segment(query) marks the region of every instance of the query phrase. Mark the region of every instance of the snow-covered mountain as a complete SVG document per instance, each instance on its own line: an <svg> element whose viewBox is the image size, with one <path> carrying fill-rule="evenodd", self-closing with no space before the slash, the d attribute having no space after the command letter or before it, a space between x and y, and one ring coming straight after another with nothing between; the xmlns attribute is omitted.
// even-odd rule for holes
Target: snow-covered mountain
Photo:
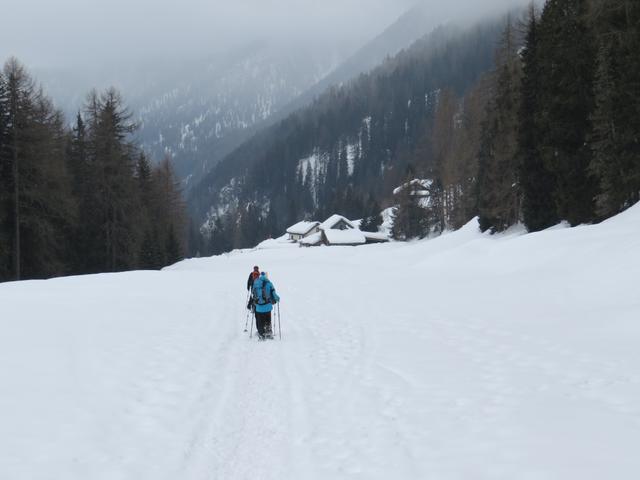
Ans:
<svg viewBox="0 0 640 480"><path fill-rule="evenodd" d="M640 469L637 446L640 441L640 309L636 281L640 274L639 205L600 225L554 229L529 235L517 230L493 236L480 234L476 223L432 240L350 248L284 248L234 252L218 257L185 261L161 272L133 272L0 285L0 478L13 480L158 479L452 479L637 479ZM268 271L280 295L282 341L259 343L243 332L247 319L245 281L254 263Z"/></svg>
<svg viewBox="0 0 640 480"><path fill-rule="evenodd" d="M343 83L372 68L425 34L437 20L429 16L424 8L415 7L395 21L382 33L366 43L328 37L321 41L309 39L295 42L273 41L252 42L242 47L213 54L209 57L178 62L139 62L99 71L76 72L61 70L36 70L36 74L56 101L71 119L82 105L87 90L91 85L101 89L114 84L121 90L141 126L137 137L156 160L171 156L179 176L184 179L189 189L220 160L261 129L284 118L287 114L309 103L331 85Z"/></svg>
<svg viewBox="0 0 640 480"><path fill-rule="evenodd" d="M208 58L166 64L132 65L108 73L105 79L96 83L99 89L114 83L121 90L140 127L137 133L138 139L155 160L159 160L168 155L172 158L178 175L190 184L236 146L255 132L255 128L332 71L344 58L340 51L349 47L335 44L321 45L312 42L293 46L264 41L252 43L237 49L216 54ZM75 110L81 108L85 91L80 86L71 89L66 79L70 72L35 72L42 78L46 87L73 119ZM73 78L73 85L91 85L89 78L96 78L100 73L95 73L87 78Z"/></svg>
<svg viewBox="0 0 640 480"><path fill-rule="evenodd" d="M253 133L256 126L262 124L281 108L332 71L341 58L337 52L304 49L299 51L286 53L286 49L269 45L253 45L244 52L225 58L222 62L198 65L167 91L139 107L141 122L140 136L146 148L156 159L168 154L172 157L180 174L187 178L194 176L196 180L220 159Z"/></svg>
<svg viewBox="0 0 640 480"><path fill-rule="evenodd" d="M260 132L227 156L190 191L189 202L193 215L206 233L216 229L215 224L230 210L247 211L253 204L280 229L309 216L326 216L336 211L354 218L362 218L363 212L355 198L362 199L374 192L383 202L387 202L393 190L400 182L409 157L424 143L423 139L436 110L439 90L452 88L461 96L493 67L496 46L503 28L503 17L465 29L450 25L436 28L393 57L389 58L373 70L340 87L329 88L311 104L292 113L282 121ZM255 245L260 239L250 237L244 246ZM422 161L429 162L429 155L422 154Z"/></svg>
<svg viewBox="0 0 640 480"><path fill-rule="evenodd" d="M353 45L329 41L302 43L295 46L283 43L261 42L252 43L241 50L230 52L212 62L185 66L188 75L177 78L170 88L137 105L141 122L140 136L145 146L157 159L166 154L171 155L180 175L187 179L189 187L196 183L223 158L258 131L284 118L289 113L309 103L329 86L346 82L378 65L387 57L405 48L429 31L437 20L431 17L425 8L416 6L397 19L384 31L353 53Z"/></svg>

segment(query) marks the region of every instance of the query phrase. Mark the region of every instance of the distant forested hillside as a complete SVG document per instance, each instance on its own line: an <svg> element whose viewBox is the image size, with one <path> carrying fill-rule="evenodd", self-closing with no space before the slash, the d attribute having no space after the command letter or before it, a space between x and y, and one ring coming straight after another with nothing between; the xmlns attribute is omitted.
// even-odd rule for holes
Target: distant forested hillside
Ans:
<svg viewBox="0 0 640 480"><path fill-rule="evenodd" d="M352 217L364 216L375 201L384 201L403 178L408 166L429 166L432 162L432 132L439 99L446 88L463 96L491 67L504 22L495 21L463 32L451 27L438 29L369 74L363 75L345 86L331 88L309 107L295 113L277 125L259 134L225 159L191 195L191 204L197 216L206 216L219 239L223 232L234 232L222 247L249 245L264 235L276 234L298 219L308 216L323 216L336 211Z"/></svg>
<svg viewBox="0 0 640 480"><path fill-rule="evenodd" d="M464 31L441 27L378 68L344 86L330 88L311 105L261 133L232 153L193 191L189 202L207 237L212 253L254 244L266 236L281 234L287 225L304 218L321 218L335 212L354 218L372 217L381 206L394 206L393 237L400 239L420 237L459 227L477 215L482 229L498 233L521 221L533 232L566 220L572 225L601 221L635 204L640 198L640 50L640 3L626 0L549 0L541 10L534 7Z"/></svg>

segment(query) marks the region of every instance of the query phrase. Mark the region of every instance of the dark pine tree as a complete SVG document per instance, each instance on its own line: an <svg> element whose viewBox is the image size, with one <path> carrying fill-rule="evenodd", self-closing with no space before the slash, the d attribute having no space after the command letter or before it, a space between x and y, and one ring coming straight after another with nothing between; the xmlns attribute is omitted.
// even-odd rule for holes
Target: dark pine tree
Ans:
<svg viewBox="0 0 640 480"><path fill-rule="evenodd" d="M69 225L75 217L75 211L65 157L67 140L63 125L62 114L54 108L51 102L36 85L22 65L15 59L11 59L4 65L4 76L6 83L6 142L2 154L4 167L10 164L9 199L7 203L9 215L8 225L11 237L12 278L18 280L24 278L43 278L66 273L67 240L66 236L70 230Z"/></svg>
<svg viewBox="0 0 640 480"><path fill-rule="evenodd" d="M600 191L597 197L597 213L602 219L614 215L640 201L640 11L640 2L620 0L596 3L592 12L593 20L598 37L599 50L597 60L597 71L595 85L595 110L592 117L593 129L590 140L593 156L590 171L599 179Z"/></svg>
<svg viewBox="0 0 640 480"><path fill-rule="evenodd" d="M382 224L383 220L380 206L377 200L371 195L368 202L367 213L363 219L360 228L362 231L371 232L377 232Z"/></svg>
<svg viewBox="0 0 640 480"><path fill-rule="evenodd" d="M170 263L167 258L168 244L164 245L161 243L163 238L159 233L158 229L154 226L147 229L144 233L140 249L138 264L139 268L147 270L158 270Z"/></svg>
<svg viewBox="0 0 640 480"><path fill-rule="evenodd" d="M396 194L397 200L397 205L393 210L393 223L391 233L392 237L397 240L408 240L425 237L430 233L431 227L435 224L429 209L422 203L430 197L425 190L425 186L419 180L415 178L412 168L408 168L406 179L402 186L398 189Z"/></svg>
<svg viewBox="0 0 640 480"><path fill-rule="evenodd" d="M130 136L137 127L131 120L131 114L125 106L119 93L114 89L108 89L100 96L94 92L89 95L86 107L88 133L87 144L91 177L95 178L95 187L88 194L88 201L90 217L86 219L88 228L92 235L89 248L92 255L92 262L87 268L92 271L121 271L136 267L139 250L138 246L142 235L140 228L137 189L137 185L135 177L136 149L130 141Z"/></svg>
<svg viewBox="0 0 640 480"><path fill-rule="evenodd" d="M68 164L72 179L73 194L78 204L78 220L71 236L72 240L71 267L72 272L79 274L100 270L91 268L95 263L95 239L101 234L94 224L96 183L97 178L90 162L88 151L87 130L81 114L79 112L76 117L76 123L71 132L67 154Z"/></svg>
<svg viewBox="0 0 640 480"><path fill-rule="evenodd" d="M0 69L0 281L11 278L11 250L9 247L11 242L9 204L10 204L10 187L11 169L8 140L8 126L9 118L8 93L3 73Z"/></svg>
<svg viewBox="0 0 640 480"><path fill-rule="evenodd" d="M559 220L554 199L555 180L552 172L547 169L542 159L539 148L541 133L541 127L536 120L540 118L539 113L542 109L538 87L541 81L539 65L540 59L539 33L537 13L533 4L529 11L525 47L522 53L523 67L523 75L521 89L521 99L519 120L518 141L520 164L519 176L522 193L522 214L525 225L530 232L540 231L557 224Z"/></svg>
<svg viewBox="0 0 640 480"><path fill-rule="evenodd" d="M522 75L522 66L518 51L518 46L513 26L509 19L503 35L502 43L498 53L497 68L495 75L495 87L493 99L489 102L486 122L482 137L482 143L479 160L479 190L478 205L480 225L482 231L501 232L518 222L520 214L520 192L518 184L518 161L517 148L518 117L520 106L520 87Z"/></svg>
<svg viewBox="0 0 640 480"><path fill-rule="evenodd" d="M586 142L591 129L590 117L594 109L593 90L596 51L594 35L587 22L588 0L549 0L544 7L538 27L539 39L537 60L539 105L535 121L539 128L539 153L546 169L552 173L555 179L554 198L559 218L569 221L573 225L593 221L595 217L594 200L597 193L597 181L587 172L593 154Z"/></svg>
<svg viewBox="0 0 640 480"><path fill-rule="evenodd" d="M166 264L169 265L175 264L183 259L182 248L180 242L173 226L171 226L168 231L167 234L166 246L165 250L166 254Z"/></svg>

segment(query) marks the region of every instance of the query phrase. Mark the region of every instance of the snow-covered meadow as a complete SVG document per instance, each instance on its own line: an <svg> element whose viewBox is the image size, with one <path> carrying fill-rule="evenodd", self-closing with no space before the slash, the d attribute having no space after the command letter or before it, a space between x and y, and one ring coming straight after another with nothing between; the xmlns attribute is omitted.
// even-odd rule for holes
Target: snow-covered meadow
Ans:
<svg viewBox="0 0 640 480"><path fill-rule="evenodd" d="M640 205L600 225L555 229L527 236L517 231L494 237L480 234L474 224L434 240L358 247L269 248L183 262L163 271L91 276L0 285L0 478L10 480L319 479L640 479ZM245 334L245 281L254 263L268 271L282 299L282 341L256 343Z"/></svg>

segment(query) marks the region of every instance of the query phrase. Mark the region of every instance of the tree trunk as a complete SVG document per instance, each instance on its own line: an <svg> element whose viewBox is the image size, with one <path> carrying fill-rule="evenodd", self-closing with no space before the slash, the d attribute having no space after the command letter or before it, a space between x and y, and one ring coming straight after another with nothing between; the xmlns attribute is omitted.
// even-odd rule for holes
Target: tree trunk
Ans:
<svg viewBox="0 0 640 480"><path fill-rule="evenodd" d="M18 141L17 108L17 104L14 109L13 130L13 168L14 190L14 219L15 223L14 230L14 240L15 244L14 251L14 264L15 280L17 281L21 279L21 249L20 226L20 220L19 171L18 164L19 160L18 153Z"/></svg>

